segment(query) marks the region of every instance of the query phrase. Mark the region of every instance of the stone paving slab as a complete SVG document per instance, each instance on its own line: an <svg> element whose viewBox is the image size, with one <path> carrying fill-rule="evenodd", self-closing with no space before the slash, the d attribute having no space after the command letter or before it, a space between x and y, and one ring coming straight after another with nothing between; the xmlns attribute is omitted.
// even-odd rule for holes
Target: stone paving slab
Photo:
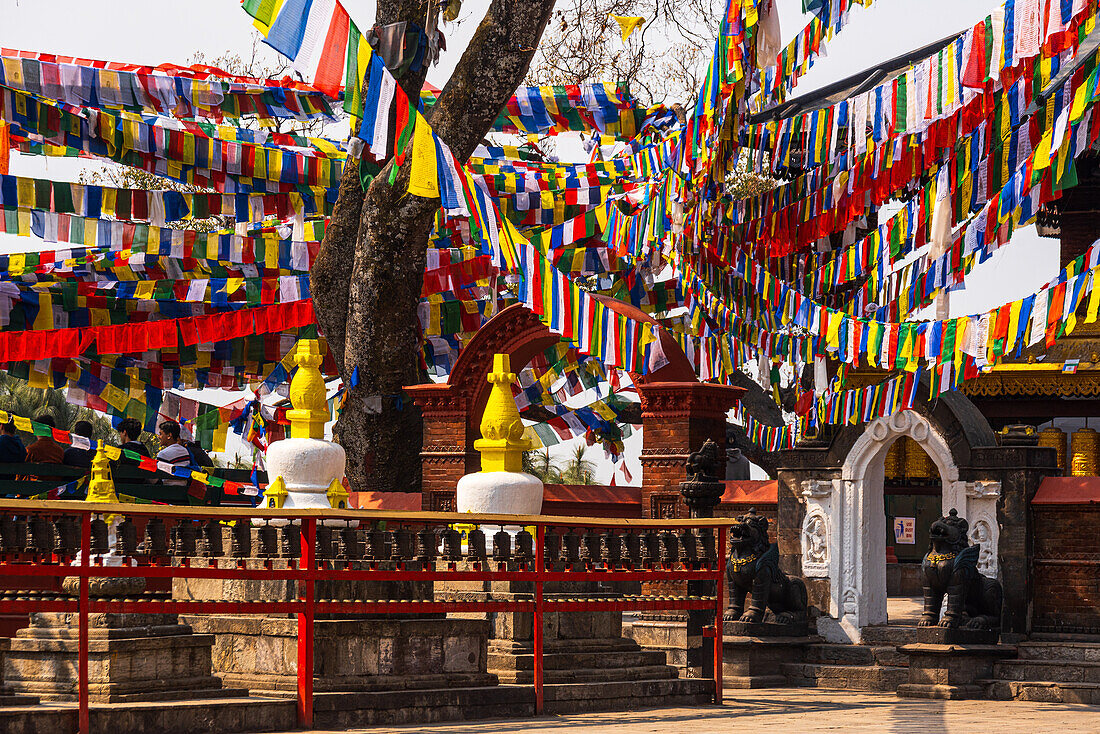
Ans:
<svg viewBox="0 0 1100 734"><path fill-rule="evenodd" d="M592 734L656 733L728 734L734 731L801 732L864 732L973 734L985 731L1000 734L1036 734L1040 732L1097 732L1100 728L1100 706L1034 703L1018 701L948 701L900 699L890 694L788 688L728 691L723 707L707 706L554 716L538 718L484 720L476 722L400 727L379 727L351 730L360 732L406 734L560 734L564 729ZM334 734L324 729L313 734Z"/></svg>

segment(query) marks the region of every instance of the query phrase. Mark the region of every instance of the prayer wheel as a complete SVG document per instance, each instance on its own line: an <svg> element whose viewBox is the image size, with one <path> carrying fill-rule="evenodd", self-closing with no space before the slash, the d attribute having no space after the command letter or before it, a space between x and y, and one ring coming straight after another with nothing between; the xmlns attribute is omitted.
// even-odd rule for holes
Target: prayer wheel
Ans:
<svg viewBox="0 0 1100 734"><path fill-rule="evenodd" d="M1061 429L1054 427L1048 427L1040 432L1038 438L1038 445L1045 447L1055 448L1057 453L1057 466L1065 472L1066 468L1067 438L1065 433Z"/></svg>
<svg viewBox="0 0 1100 734"><path fill-rule="evenodd" d="M885 458L884 471L885 479L890 480L902 479L904 476L904 444L902 440L896 440L889 448Z"/></svg>
<svg viewBox="0 0 1100 734"><path fill-rule="evenodd" d="M1071 476L1097 476L1098 460L1100 456L1100 435L1093 428L1082 428L1072 433L1071 450Z"/></svg>
<svg viewBox="0 0 1100 734"><path fill-rule="evenodd" d="M932 460L919 444L909 437L905 437L905 474L910 479L932 479L936 473L936 468Z"/></svg>

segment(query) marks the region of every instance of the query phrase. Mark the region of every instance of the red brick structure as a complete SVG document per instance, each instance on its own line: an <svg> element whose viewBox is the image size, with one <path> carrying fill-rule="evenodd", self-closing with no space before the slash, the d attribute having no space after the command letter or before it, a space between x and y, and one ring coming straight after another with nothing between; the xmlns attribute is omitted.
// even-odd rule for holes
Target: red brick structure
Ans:
<svg viewBox="0 0 1100 734"><path fill-rule="evenodd" d="M1100 477L1048 477L1043 481L1031 504L1034 532L1033 589L1034 611L1032 631L1092 634L1100 634Z"/></svg>
<svg viewBox="0 0 1100 734"><path fill-rule="evenodd" d="M479 421L489 394L489 384L485 379L496 353L510 354L512 370L519 370L537 354L558 342L560 336L553 333L526 306L510 305L483 326L458 357L447 383L420 385L405 389L422 409L424 438L421 456L423 467L422 506L424 510L454 510L455 487L461 475L480 470L480 456L472 447L479 434ZM684 464L690 452L699 448L708 437L716 441L724 451L726 443L726 414L742 392L740 388L700 383L682 350L669 333L660 331L660 346L669 363L646 375L630 375L641 396L644 433L642 454L643 482L641 499L644 516L684 516L687 511L679 497L678 484L684 477ZM636 320L654 323L652 318L626 303L600 298L613 311Z"/></svg>

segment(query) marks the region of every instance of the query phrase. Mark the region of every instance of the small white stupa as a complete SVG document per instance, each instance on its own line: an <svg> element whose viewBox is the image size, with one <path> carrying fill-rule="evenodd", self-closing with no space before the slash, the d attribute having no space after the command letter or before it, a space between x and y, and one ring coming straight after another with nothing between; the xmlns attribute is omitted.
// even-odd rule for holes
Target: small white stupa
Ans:
<svg viewBox="0 0 1100 734"><path fill-rule="evenodd" d="M346 454L344 448L335 442L324 440L324 427L329 418L324 380L319 369L323 357L318 340L299 340L293 359L298 368L290 384L290 398L293 408L286 413L291 424L290 437L270 444L265 455L269 483L264 495L263 507L271 509L286 508L347 508L348 494L342 483L346 466Z"/></svg>
<svg viewBox="0 0 1100 734"><path fill-rule="evenodd" d="M543 482L536 477L522 471L523 452L531 448L531 442L524 437L524 428L510 386L517 378L510 370L510 360L508 354L495 354L492 372L486 377L493 386L480 424L481 437L473 445L481 454L482 471L463 476L456 485L456 508L458 512L489 514L536 515L541 513L544 488Z"/></svg>

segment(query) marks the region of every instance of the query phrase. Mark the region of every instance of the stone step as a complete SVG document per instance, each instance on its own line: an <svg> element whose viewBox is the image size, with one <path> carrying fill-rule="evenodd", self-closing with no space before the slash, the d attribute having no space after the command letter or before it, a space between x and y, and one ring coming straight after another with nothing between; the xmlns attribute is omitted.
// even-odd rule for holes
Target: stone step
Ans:
<svg viewBox="0 0 1100 734"><path fill-rule="evenodd" d="M117 734L229 734L237 732L274 731L290 730L296 726L296 703L290 699L239 698L235 699L190 700L125 704L90 704L90 731ZM7 734L35 734L76 731L78 712L76 704L52 704L32 707L19 706L0 708L0 732Z"/></svg>
<svg viewBox="0 0 1100 734"><path fill-rule="evenodd" d="M1100 705L1100 683L1069 682L1059 681L1011 681L995 680L993 681L978 681L986 686L987 695L994 700L1015 700L1052 703L1071 703Z"/></svg>
<svg viewBox="0 0 1100 734"><path fill-rule="evenodd" d="M675 667L664 665L657 666L580 668L561 670L544 670L544 680L545 684L588 683L612 683L624 681L653 680L676 678L679 674ZM502 684L533 684L533 670L493 670L491 667L489 671L497 675Z"/></svg>
<svg viewBox="0 0 1100 734"><path fill-rule="evenodd" d="M874 665L894 667L908 667L908 657L900 652L893 646L875 646L825 643L807 646L805 662L810 663L840 665Z"/></svg>
<svg viewBox="0 0 1100 734"><path fill-rule="evenodd" d="M543 656L543 670L570 670L580 668L627 668L666 665L666 657L663 652L650 650L635 650L629 651L550 653ZM512 654L490 650L487 658L489 670L533 670L534 654Z"/></svg>
<svg viewBox="0 0 1100 734"><path fill-rule="evenodd" d="M328 693L315 695L314 724L318 727L345 729L373 725L419 724L461 720L465 721L499 717L513 718L534 716L535 696L533 686L502 685L494 687L439 690L360 693ZM714 684L706 679L668 679L625 681L598 683L551 684L544 685L544 706L546 715L659 707L689 706L710 703Z"/></svg>
<svg viewBox="0 0 1100 734"><path fill-rule="evenodd" d="M556 714L678 706L687 706L711 703L715 686L711 680L671 678L594 684L561 684L544 686L544 701L546 713Z"/></svg>
<svg viewBox="0 0 1100 734"><path fill-rule="evenodd" d="M1022 660L1053 660L1095 662L1100 663L1100 643L1037 641L1025 641L1018 644L1018 658Z"/></svg>
<svg viewBox="0 0 1100 734"><path fill-rule="evenodd" d="M885 691L896 692L898 686L909 681L909 672L907 668L888 666L856 665L832 665L805 663L803 664L785 664L780 667L792 686L801 686L868 691Z"/></svg>
<svg viewBox="0 0 1100 734"><path fill-rule="evenodd" d="M861 641L862 645L875 646L888 645L893 646L916 643L920 628L912 626L874 625L861 628Z"/></svg>
<svg viewBox="0 0 1100 734"><path fill-rule="evenodd" d="M998 679L1009 681L1046 681L1100 683L1100 662L1069 661L1060 659L1052 660L1025 659L1001 661L994 665L994 676Z"/></svg>

